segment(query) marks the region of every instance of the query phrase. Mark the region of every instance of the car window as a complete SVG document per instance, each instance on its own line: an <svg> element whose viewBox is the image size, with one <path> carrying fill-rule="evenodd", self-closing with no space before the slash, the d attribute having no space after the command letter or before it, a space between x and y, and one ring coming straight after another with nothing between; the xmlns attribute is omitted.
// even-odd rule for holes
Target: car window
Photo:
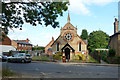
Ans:
<svg viewBox="0 0 120 80"><path fill-rule="evenodd" d="M23 54L19 54L19 56L23 56Z"/></svg>
<svg viewBox="0 0 120 80"><path fill-rule="evenodd" d="M17 57L18 54L15 54L14 57Z"/></svg>

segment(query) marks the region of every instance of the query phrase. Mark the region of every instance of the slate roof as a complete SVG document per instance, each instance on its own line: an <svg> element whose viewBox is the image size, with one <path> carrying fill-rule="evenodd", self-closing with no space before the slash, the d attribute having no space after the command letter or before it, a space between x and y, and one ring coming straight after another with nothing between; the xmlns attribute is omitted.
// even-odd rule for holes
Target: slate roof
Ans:
<svg viewBox="0 0 120 80"><path fill-rule="evenodd" d="M13 40L16 42L20 44L33 45L31 44L30 43L17 40Z"/></svg>

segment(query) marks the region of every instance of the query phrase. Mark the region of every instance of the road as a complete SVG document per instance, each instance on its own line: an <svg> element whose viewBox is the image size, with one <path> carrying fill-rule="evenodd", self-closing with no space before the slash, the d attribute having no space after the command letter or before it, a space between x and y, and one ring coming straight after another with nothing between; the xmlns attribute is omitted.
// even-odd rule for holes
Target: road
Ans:
<svg viewBox="0 0 120 80"><path fill-rule="evenodd" d="M118 78L118 66L104 66L88 65L84 64L84 65L67 64L63 64L48 62L40 62L24 63L9 63L3 62L2 64L2 68L6 68L6 66L12 71L15 73L16 73L20 76L18 77L25 78Z"/></svg>

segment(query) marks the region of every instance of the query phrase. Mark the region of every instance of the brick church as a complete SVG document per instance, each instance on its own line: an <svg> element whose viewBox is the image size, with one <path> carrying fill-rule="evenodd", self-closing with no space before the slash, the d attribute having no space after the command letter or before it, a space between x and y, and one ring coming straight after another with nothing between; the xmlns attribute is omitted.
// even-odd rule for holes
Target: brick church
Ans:
<svg viewBox="0 0 120 80"><path fill-rule="evenodd" d="M53 37L52 36L52 40L45 48L45 54L48 55L53 55L51 54L61 52L64 57L65 55L67 60L68 59L72 60L72 58L73 56L78 54L81 53L87 55L88 52L87 47L87 43L83 40L82 39L77 33L77 27L74 27L70 22L70 17L68 12L68 15L67 22L64 27L60 29L60 34L56 40L55 41Z"/></svg>

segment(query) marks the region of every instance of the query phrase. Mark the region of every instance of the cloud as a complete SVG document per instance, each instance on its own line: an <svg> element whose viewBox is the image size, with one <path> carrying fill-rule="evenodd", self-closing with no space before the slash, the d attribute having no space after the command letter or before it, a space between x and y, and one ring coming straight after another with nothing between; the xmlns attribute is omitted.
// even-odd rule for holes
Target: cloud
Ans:
<svg viewBox="0 0 120 80"><path fill-rule="evenodd" d="M75 0L70 0L70 4L69 9L70 11L75 13L78 14L90 15L91 14L88 8L83 4L81 0L79 0L73 1Z"/></svg>
<svg viewBox="0 0 120 80"><path fill-rule="evenodd" d="M108 4L112 2L117 2L120 0L70 0L69 10L74 13L77 14L88 15L88 16L92 15L92 13L89 9L88 6L93 5L103 6Z"/></svg>

